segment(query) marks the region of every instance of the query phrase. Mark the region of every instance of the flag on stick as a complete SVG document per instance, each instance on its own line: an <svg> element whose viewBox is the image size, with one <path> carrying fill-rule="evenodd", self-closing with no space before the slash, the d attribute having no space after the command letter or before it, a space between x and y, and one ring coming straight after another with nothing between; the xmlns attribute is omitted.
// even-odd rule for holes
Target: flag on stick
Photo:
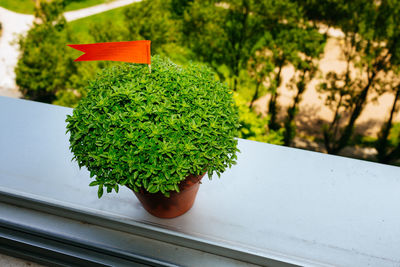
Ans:
<svg viewBox="0 0 400 267"><path fill-rule="evenodd" d="M116 42L111 42L88 44L72 44L68 46L85 53L73 61L96 61L100 60L115 61L120 61L133 63L148 64L150 68L151 61L151 57L150 48L151 41L147 40L142 40L138 41Z"/></svg>

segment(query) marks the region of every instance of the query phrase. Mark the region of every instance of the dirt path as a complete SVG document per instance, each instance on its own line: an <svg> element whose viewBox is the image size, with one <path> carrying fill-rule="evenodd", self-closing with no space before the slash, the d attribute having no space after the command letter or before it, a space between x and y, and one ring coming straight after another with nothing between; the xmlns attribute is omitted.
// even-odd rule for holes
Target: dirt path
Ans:
<svg viewBox="0 0 400 267"><path fill-rule="evenodd" d="M67 21L71 21L86 17L100 13L113 9L127 5L131 4L135 2L139 2L142 0L114 0L114 1L82 9L66 12L65 11L64 15Z"/></svg>
<svg viewBox="0 0 400 267"><path fill-rule="evenodd" d="M19 54L18 45L11 43L16 40L19 34L25 34L32 24L33 20L33 16L31 15L19 14L0 7L0 20L3 30L0 39L0 95L5 95L15 97L19 97L20 95L16 89L14 69L17 63Z"/></svg>

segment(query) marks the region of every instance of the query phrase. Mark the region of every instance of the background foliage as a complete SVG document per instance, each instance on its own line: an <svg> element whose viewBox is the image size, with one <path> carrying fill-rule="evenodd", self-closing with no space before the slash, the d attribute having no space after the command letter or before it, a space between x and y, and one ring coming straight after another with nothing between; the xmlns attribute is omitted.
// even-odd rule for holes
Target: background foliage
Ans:
<svg viewBox="0 0 400 267"><path fill-rule="evenodd" d="M400 137L394 119L398 113L400 89L399 69L400 47L400 0L371 1L367 0L346 1L342 0L285 0L281 1L271 0L258 1L248 0L207 1L193 0L145 0L137 3L67 24L56 17L49 17L47 26L37 24L26 39L22 38L20 42L23 54L20 60L18 82L25 97L67 106L74 106L87 91L87 80L92 79L99 70L115 64L107 62L86 62L78 64L70 64L70 59L80 55L75 51L65 49L65 42L85 43L107 41L146 39L152 40L152 53L166 55L182 65L192 61L206 63L218 74L218 80L226 83L235 93L235 99L240 111L241 129L238 133L240 137L286 145L296 145L299 108L311 80L319 79L319 92L334 115L320 130L320 140L315 135L306 138L320 141L328 153L339 154L349 145L365 145L366 138L360 138L354 131L356 124L366 105L373 100L372 95L391 94L394 100L380 134L368 144L377 149L376 160L386 163L396 163L400 157L398 141ZM319 71L319 64L328 37L324 32L328 27L339 29L344 33L342 49L342 55L348 67L343 71L336 70L323 75ZM284 111L281 102L282 72L285 67L293 67L294 73L287 86L293 90L293 98ZM63 58L46 54L43 44L37 41L45 39L56 49L64 52ZM259 115L254 103L266 94L268 98L265 108L267 114ZM40 53L45 53L56 68L51 69L41 60ZM49 70L38 74L39 69Z"/></svg>
<svg viewBox="0 0 400 267"><path fill-rule="evenodd" d="M66 42L70 39L70 34L67 27L65 19L62 14L64 7L62 1L56 1L51 3L44 2L40 9L36 9L35 14L37 19L34 24L25 37L20 38L19 43L22 54L15 70L16 76L16 82L20 90L26 98L37 101L50 102L54 101L58 92L67 89L69 78L76 70L72 57L67 52Z"/></svg>

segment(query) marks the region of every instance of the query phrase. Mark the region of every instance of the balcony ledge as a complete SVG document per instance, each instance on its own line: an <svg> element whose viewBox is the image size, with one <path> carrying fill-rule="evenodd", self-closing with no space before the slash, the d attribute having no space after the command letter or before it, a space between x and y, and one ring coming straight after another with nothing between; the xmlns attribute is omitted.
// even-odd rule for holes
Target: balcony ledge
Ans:
<svg viewBox="0 0 400 267"><path fill-rule="evenodd" d="M86 169L79 170L69 151L68 137L65 133L65 117L73 111L68 108L4 97L0 97L0 204L0 251L49 264L84 263L124 266L132 264L209 266L224 265L235 266L252 264L274 266L300 265L313 266L400 266L400 214L398 206L400 202L400 168L379 164L240 139L239 146L238 164L218 178L214 177L212 181L205 179L201 186L194 206L187 214L174 219L159 219L148 214L141 206L130 190L121 187L119 194L105 194L101 200L97 199L96 188L89 187L90 179Z"/></svg>

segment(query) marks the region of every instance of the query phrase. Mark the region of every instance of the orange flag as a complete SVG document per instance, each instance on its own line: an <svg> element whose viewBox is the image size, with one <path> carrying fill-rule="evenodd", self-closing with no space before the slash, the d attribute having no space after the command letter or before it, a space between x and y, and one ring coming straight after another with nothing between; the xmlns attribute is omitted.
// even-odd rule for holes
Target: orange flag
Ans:
<svg viewBox="0 0 400 267"><path fill-rule="evenodd" d="M151 41L147 40L141 40L139 41L115 42L111 42L88 44L73 44L68 46L78 50L85 53L78 58L73 61L95 61L99 60L116 61L130 62L132 63L151 64L151 58L150 47Z"/></svg>

